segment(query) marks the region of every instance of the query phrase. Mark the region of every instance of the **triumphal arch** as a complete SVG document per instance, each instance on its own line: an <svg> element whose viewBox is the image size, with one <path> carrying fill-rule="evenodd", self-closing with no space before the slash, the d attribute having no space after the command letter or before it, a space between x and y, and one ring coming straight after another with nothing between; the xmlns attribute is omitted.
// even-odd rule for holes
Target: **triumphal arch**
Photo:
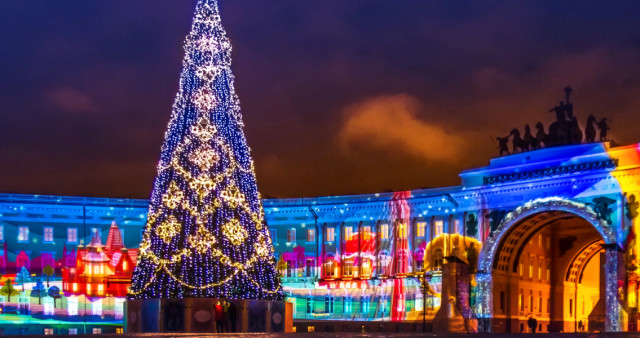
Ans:
<svg viewBox="0 0 640 338"><path fill-rule="evenodd" d="M476 279L478 296L474 308L480 330L498 332L522 332L528 318L541 314L540 329L556 332L596 330L619 331L627 324L630 306L637 307L635 292L630 292L629 277L635 272L635 222L637 214L638 167L638 145L615 147L602 143L567 146L522 153L494 159L489 166L462 172L461 207L486 217L484 231L480 236L482 248L479 252Z"/></svg>

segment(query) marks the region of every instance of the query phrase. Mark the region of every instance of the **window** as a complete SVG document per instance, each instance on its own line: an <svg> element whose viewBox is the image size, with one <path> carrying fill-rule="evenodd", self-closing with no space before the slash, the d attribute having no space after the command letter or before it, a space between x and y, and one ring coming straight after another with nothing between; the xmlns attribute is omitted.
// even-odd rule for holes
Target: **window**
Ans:
<svg viewBox="0 0 640 338"><path fill-rule="evenodd" d="M546 271L546 279L549 280L550 280L550 264L548 261Z"/></svg>
<svg viewBox="0 0 640 338"><path fill-rule="evenodd" d="M315 264L315 260L311 258L307 258L306 263L306 277L312 277L314 273Z"/></svg>
<svg viewBox="0 0 640 338"><path fill-rule="evenodd" d="M116 327L116 333L119 334L123 334L124 332L123 328L122 327L118 327L117 329Z"/></svg>
<svg viewBox="0 0 640 338"><path fill-rule="evenodd" d="M504 291L500 291L500 309L502 313L504 313L505 305L505 293Z"/></svg>
<svg viewBox="0 0 640 338"><path fill-rule="evenodd" d="M524 311L525 303L524 298L524 294L522 289L520 290L519 303L520 311Z"/></svg>
<svg viewBox="0 0 640 338"><path fill-rule="evenodd" d="M421 293L417 293L416 295L415 304L415 310L420 312L423 311L424 305L424 299L422 294Z"/></svg>
<svg viewBox="0 0 640 338"><path fill-rule="evenodd" d="M77 242L77 228L68 228L67 231L67 243L72 244L78 243Z"/></svg>
<svg viewBox="0 0 640 338"><path fill-rule="evenodd" d="M538 267L538 269L537 278L540 279L542 278L541 272L542 270L542 263L540 263Z"/></svg>
<svg viewBox="0 0 640 338"><path fill-rule="evenodd" d="M519 275L522 276L523 276L523 264L524 263L520 262L519 267Z"/></svg>
<svg viewBox="0 0 640 338"><path fill-rule="evenodd" d="M533 264L534 263L530 262L529 267L529 278L532 278L533 276Z"/></svg>
<svg viewBox="0 0 640 338"><path fill-rule="evenodd" d="M386 297L383 296L379 301L380 309L381 309L381 313L384 315L387 309L387 301Z"/></svg>
<svg viewBox="0 0 640 338"><path fill-rule="evenodd" d="M99 284L98 287L98 295L104 295L104 284Z"/></svg>
<svg viewBox="0 0 640 338"><path fill-rule="evenodd" d="M540 312L541 313L543 309L543 303L542 292L539 292L538 299L538 312Z"/></svg>
<svg viewBox="0 0 640 338"><path fill-rule="evenodd" d="M308 298L306 300L306 310L307 314L309 314L313 313L313 300Z"/></svg>
<svg viewBox="0 0 640 338"><path fill-rule="evenodd" d="M346 241L350 240L353 234L353 227L349 226L348 226L344 228L345 241Z"/></svg>
<svg viewBox="0 0 640 338"><path fill-rule="evenodd" d="M307 229L307 242L314 242L315 240L315 229Z"/></svg>
<svg viewBox="0 0 640 338"><path fill-rule="evenodd" d="M352 312L352 301L351 297L343 297L343 310L345 314L348 314Z"/></svg>
<svg viewBox="0 0 640 338"><path fill-rule="evenodd" d="M293 269L295 268L294 263L295 265L295 261L291 260L287 260L286 271L286 277L293 277Z"/></svg>
<svg viewBox="0 0 640 338"><path fill-rule="evenodd" d="M461 233L460 222L460 220L459 219L455 219L453 222L453 232L451 233Z"/></svg>
<svg viewBox="0 0 640 338"><path fill-rule="evenodd" d="M42 299L43 305L43 314L46 316L50 316L54 315L54 305L53 298L49 297L46 297Z"/></svg>
<svg viewBox="0 0 640 338"><path fill-rule="evenodd" d="M92 329L93 334L102 334L102 332L101 328L93 328L93 331Z"/></svg>
<svg viewBox="0 0 640 338"><path fill-rule="evenodd" d="M365 233L371 233L371 226L363 226L362 228L362 232Z"/></svg>
<svg viewBox="0 0 640 338"><path fill-rule="evenodd" d="M443 221L441 220L436 220L434 224L434 228L435 234L433 235L437 236L443 233Z"/></svg>
<svg viewBox="0 0 640 338"><path fill-rule="evenodd" d="M335 240L335 228L333 227L328 227L330 228L326 228L326 242L334 242Z"/></svg>
<svg viewBox="0 0 640 338"><path fill-rule="evenodd" d="M332 257L330 256L326 258L325 265L325 274L329 277L333 277L337 275L337 269L335 261L336 260Z"/></svg>
<svg viewBox="0 0 640 338"><path fill-rule="evenodd" d="M533 312L534 310L534 299L532 291L530 289L529 304L529 310Z"/></svg>
<svg viewBox="0 0 640 338"><path fill-rule="evenodd" d="M421 249L417 250L416 250L414 257L415 257L416 270L422 270L423 268L424 251Z"/></svg>
<svg viewBox="0 0 640 338"><path fill-rule="evenodd" d="M441 249L436 249L433 255L434 259L434 261L433 266L434 270L439 271L442 269L443 261L443 253Z"/></svg>
<svg viewBox="0 0 640 338"><path fill-rule="evenodd" d="M287 232L287 242L290 243L295 243L296 239L296 230L294 229L288 229Z"/></svg>
<svg viewBox="0 0 640 338"><path fill-rule="evenodd" d="M550 249L550 245L551 237L549 236L550 237L546 237L546 248L549 249Z"/></svg>
<svg viewBox="0 0 640 338"><path fill-rule="evenodd" d="M573 299L569 299L569 313L571 317L573 314Z"/></svg>
<svg viewBox="0 0 640 338"><path fill-rule="evenodd" d="M22 315L26 315L30 314L30 301L29 297L24 295L20 295L19 300L18 314Z"/></svg>
<svg viewBox="0 0 640 338"><path fill-rule="evenodd" d="M388 232L389 228L388 224L382 224L380 227L380 233L379 237L381 240L385 240L388 239Z"/></svg>
<svg viewBox="0 0 640 338"><path fill-rule="evenodd" d="M4 241L4 226L2 225L0 225L0 241Z"/></svg>
<svg viewBox="0 0 640 338"><path fill-rule="evenodd" d="M271 239L271 241L274 245L277 241L277 236L276 236L277 234L275 229L271 230L269 230L270 235Z"/></svg>
<svg viewBox="0 0 640 338"><path fill-rule="evenodd" d="M349 259L345 259L344 263L344 267L343 274L345 277L352 277L354 273L353 258Z"/></svg>
<svg viewBox="0 0 640 338"><path fill-rule="evenodd" d="M102 299L99 299L91 303L92 313L92 315L98 316L102 316Z"/></svg>
<svg viewBox="0 0 640 338"><path fill-rule="evenodd" d="M116 298L114 302L114 308L115 318L117 319L121 319L123 318L124 310L124 306L125 298Z"/></svg>
<svg viewBox="0 0 640 338"><path fill-rule="evenodd" d="M330 296L331 297L325 297L325 313L329 313L329 314L333 313L334 309L334 297Z"/></svg>
<svg viewBox="0 0 640 338"><path fill-rule="evenodd" d="M71 335L77 335L77 330L79 329L75 328L69 328L68 330L68 334Z"/></svg>
<svg viewBox="0 0 640 338"><path fill-rule="evenodd" d="M538 246L542 248L542 234L538 234Z"/></svg>
<svg viewBox="0 0 640 338"><path fill-rule="evenodd" d="M360 303L361 312L364 314L368 314L370 307L370 298L365 296L360 299Z"/></svg>
<svg viewBox="0 0 640 338"><path fill-rule="evenodd" d="M18 241L21 242L28 242L29 238L29 227L27 226L20 226L19 228Z"/></svg>
<svg viewBox="0 0 640 338"><path fill-rule="evenodd" d="M45 328L44 331L44 335L53 335L54 333L54 329L52 328Z"/></svg>
<svg viewBox="0 0 640 338"><path fill-rule="evenodd" d="M53 227L44 227L44 242L53 242L53 237L54 239L53 232Z"/></svg>
<svg viewBox="0 0 640 338"><path fill-rule="evenodd" d="M78 314L78 298L76 297L68 297L67 300L67 311L69 316L77 316ZM74 292L76 288L77 283L74 283Z"/></svg>
<svg viewBox="0 0 640 338"><path fill-rule="evenodd" d="M406 238L407 236L407 227L405 224L401 224L401 223L397 225L398 237L401 238Z"/></svg>

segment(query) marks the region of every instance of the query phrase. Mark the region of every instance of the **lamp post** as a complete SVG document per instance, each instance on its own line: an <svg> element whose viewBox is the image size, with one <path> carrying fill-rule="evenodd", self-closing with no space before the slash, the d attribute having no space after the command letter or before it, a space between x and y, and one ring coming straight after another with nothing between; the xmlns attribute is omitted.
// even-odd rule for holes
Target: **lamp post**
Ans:
<svg viewBox="0 0 640 338"><path fill-rule="evenodd" d="M423 332L426 332L426 309L427 311L426 301L429 287L428 285L432 277L431 271L426 271L426 269L422 277L422 283L421 287L423 294L423 328L422 326Z"/></svg>

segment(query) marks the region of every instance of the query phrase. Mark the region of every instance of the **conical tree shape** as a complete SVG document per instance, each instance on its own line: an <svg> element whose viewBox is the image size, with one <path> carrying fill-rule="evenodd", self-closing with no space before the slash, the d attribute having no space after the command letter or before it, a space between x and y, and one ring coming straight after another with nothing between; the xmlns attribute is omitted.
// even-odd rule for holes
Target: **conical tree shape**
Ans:
<svg viewBox="0 0 640 338"><path fill-rule="evenodd" d="M135 298L202 297L220 297L242 299L283 299L273 256L273 249L257 188L253 164L243 131L239 102L235 92L231 68L231 45L221 24L217 0L198 0L191 32L185 41L185 55L179 88L166 134L150 203L148 216L129 296Z"/></svg>

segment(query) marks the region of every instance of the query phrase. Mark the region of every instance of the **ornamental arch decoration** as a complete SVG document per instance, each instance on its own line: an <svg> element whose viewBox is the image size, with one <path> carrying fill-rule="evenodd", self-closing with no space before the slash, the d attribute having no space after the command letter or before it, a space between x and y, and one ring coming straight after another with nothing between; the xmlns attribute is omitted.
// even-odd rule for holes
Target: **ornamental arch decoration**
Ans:
<svg viewBox="0 0 640 338"><path fill-rule="evenodd" d="M493 234L487 238L481 250L478 262L478 270L488 273L492 271L492 266L499 243L512 227L517 225L528 217L540 213L549 211L566 212L579 217L589 222L598 232L602 237L605 243L609 245L613 244L617 245L616 237L614 232L606 222L600 220L591 207L585 204L561 198L553 197L554 198L537 199L527 203L506 214L503 220Z"/></svg>
<svg viewBox="0 0 640 338"><path fill-rule="evenodd" d="M605 298L607 313L605 320L605 331L621 331L621 326L619 320L616 285L617 279L617 257L614 253L620 249L617 243L615 231L604 221L600 220L591 207L583 203L557 197L537 199L527 203L506 214L504 218L492 235L487 238L481 250L478 261L478 272L476 276L478 298L474 307L474 311L478 319L479 332L492 332L490 317L493 318L492 285L493 264L500 243L511 230L529 217L546 212L564 212L581 218L590 223L603 239L606 248L608 247L606 255L605 272L606 277Z"/></svg>

